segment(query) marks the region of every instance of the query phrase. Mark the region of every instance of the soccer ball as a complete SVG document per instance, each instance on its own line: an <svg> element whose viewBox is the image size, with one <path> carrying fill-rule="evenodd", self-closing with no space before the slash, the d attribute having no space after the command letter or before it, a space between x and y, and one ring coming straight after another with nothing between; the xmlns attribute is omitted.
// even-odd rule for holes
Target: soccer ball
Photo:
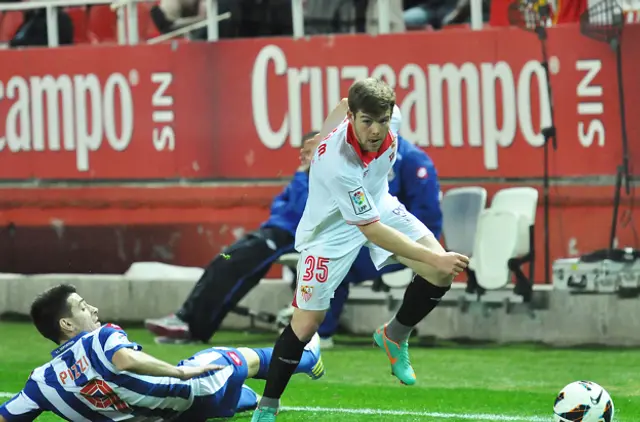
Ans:
<svg viewBox="0 0 640 422"><path fill-rule="evenodd" d="M612 399L606 390L596 383L588 381L578 381L570 384L563 388L556 398L554 406L555 422L613 422L614 412L614 407Z"/></svg>

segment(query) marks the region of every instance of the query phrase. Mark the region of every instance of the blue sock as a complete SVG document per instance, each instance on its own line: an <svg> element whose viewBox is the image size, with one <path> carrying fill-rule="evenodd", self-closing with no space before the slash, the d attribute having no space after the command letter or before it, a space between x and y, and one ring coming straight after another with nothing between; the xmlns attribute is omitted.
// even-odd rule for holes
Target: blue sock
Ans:
<svg viewBox="0 0 640 422"><path fill-rule="evenodd" d="M252 349L256 352L260 359L260 367L257 374L254 378L266 380L270 362L272 357L273 349L272 347L268 348ZM317 362L317 360L310 351L304 350L303 354L297 367L293 374L310 372L313 367Z"/></svg>

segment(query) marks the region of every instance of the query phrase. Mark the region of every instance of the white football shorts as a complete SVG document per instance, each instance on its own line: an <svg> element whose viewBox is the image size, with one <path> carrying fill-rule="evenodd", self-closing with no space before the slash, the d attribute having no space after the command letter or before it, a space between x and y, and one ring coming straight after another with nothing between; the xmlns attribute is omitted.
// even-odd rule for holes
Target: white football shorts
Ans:
<svg viewBox="0 0 640 422"><path fill-rule="evenodd" d="M345 254L338 258L325 258L313 248L301 252L297 270L298 277L296 290L294 294L293 306L305 310L325 310L329 308L331 300L335 291L342 282L357 257L362 246L369 246L371 259L378 271L385 266L398 263L390 252L366 241L366 239L358 244L345 245ZM410 213L406 209L396 198L389 195L380 206L380 221L389 226L396 229L415 241L427 236L433 236L432 232L419 220Z"/></svg>

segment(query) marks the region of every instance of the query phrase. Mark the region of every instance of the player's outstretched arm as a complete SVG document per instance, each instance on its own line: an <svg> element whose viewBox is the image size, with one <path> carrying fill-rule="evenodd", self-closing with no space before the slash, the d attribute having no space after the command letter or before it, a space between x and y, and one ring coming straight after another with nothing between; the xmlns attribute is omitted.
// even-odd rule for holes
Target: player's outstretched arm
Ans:
<svg viewBox="0 0 640 422"><path fill-rule="evenodd" d="M349 109L348 106L348 98L343 98L340 102L329 114L325 120L321 129L317 137L321 140L342 123L346 116Z"/></svg>
<svg viewBox="0 0 640 422"><path fill-rule="evenodd" d="M388 251L400 256L416 261L425 263L447 274L456 275L465 269L469 261L467 257L453 252L449 252L444 254L434 252L422 245L412 240L402 233L378 221L374 223L358 226L361 231L369 241Z"/></svg>
<svg viewBox="0 0 640 422"><path fill-rule="evenodd" d="M142 375L179 378L183 380L187 380L210 371L220 370L225 367L218 365L190 366L183 366L177 367L168 363L155 358L143 352L127 348L122 348L113 354L112 362L117 369L121 371L126 371Z"/></svg>
<svg viewBox="0 0 640 422"><path fill-rule="evenodd" d="M331 132L342 123L346 117L348 109L348 102L347 98L343 98L341 101L327 117L319 133L311 139L308 139L304 142L303 147L300 152L300 159L303 164L310 162L319 143Z"/></svg>
<svg viewBox="0 0 640 422"><path fill-rule="evenodd" d="M36 382L29 378L23 390L8 401L0 405L0 422L24 422L37 420L37 419L44 411L37 402L33 400L32 397L36 397L41 394Z"/></svg>

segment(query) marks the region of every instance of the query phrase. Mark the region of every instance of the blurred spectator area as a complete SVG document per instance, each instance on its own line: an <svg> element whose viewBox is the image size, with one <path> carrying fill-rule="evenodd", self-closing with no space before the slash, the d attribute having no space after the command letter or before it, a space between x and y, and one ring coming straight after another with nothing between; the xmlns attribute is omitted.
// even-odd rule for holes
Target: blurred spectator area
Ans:
<svg viewBox="0 0 640 422"><path fill-rule="evenodd" d="M116 13L112 11L109 4L61 8L58 15L59 37L61 45L67 44L108 43L117 42L117 32L116 28L117 20ZM0 43L9 43L19 37L21 32L34 32L36 38L43 37L41 42L29 42L25 45L47 45L45 10L31 10L29 11L12 11L0 13ZM150 13L153 3L139 3L137 7L138 11L138 24L140 39L144 40L157 36L159 32L152 23Z"/></svg>
<svg viewBox="0 0 640 422"><path fill-rule="evenodd" d="M220 38L267 36L287 36L292 34L291 0L218 0L218 13L231 12L231 18L220 22L219 31ZM305 33L314 34L366 32L376 34L378 25L376 0L304 0ZM407 30L437 30L451 28L468 28L470 19L470 0L389 0L391 32L403 32ZM60 44L112 43L117 41L117 16L108 4L61 8L59 15L59 32ZM204 0L162 0L155 2L138 3L139 37L143 41L178 28L185 19L205 18ZM0 12L0 43L13 43L19 45L46 45L46 22L44 10ZM483 5L483 21L493 26L508 26L507 11L510 0L481 0ZM562 0L563 10L555 11L555 0L552 5L556 15L556 23L576 21L588 2L599 0ZM636 15L640 5L640 0L622 0L623 7L629 11L629 21L637 21ZM189 34L191 39L206 39L206 28ZM32 39L25 41L16 40L30 31ZM17 0L0 0L1 4Z"/></svg>

